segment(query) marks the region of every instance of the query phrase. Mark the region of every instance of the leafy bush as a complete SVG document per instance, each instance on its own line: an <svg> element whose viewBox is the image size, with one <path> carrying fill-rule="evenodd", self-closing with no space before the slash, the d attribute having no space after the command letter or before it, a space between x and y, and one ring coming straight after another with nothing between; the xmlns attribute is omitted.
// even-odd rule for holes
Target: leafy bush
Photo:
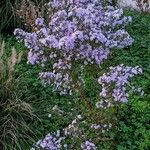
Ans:
<svg viewBox="0 0 150 150"><path fill-rule="evenodd" d="M1 109L0 118L0 141L1 149L4 150L20 150L24 149L23 146L28 140L33 141L31 134L32 135L33 135L32 131L29 126L29 124L33 119L35 115L32 112L32 108L29 103L25 102L26 101L22 99L21 82L22 79L19 77L14 79L14 75L15 65L20 62L22 54L22 52L20 52L17 56L16 51L13 47L12 49L12 53L10 57L9 58L5 57L5 43L3 42L0 48L0 111Z"/></svg>
<svg viewBox="0 0 150 150"><path fill-rule="evenodd" d="M150 106L148 101L140 100L139 100L136 98L135 98L125 106L122 107L122 111L120 108L119 115L120 115L119 118L120 118L119 127L116 138L118 144L116 147L116 149L121 150L148 150L150 145L150 127L149 123L150 119Z"/></svg>
<svg viewBox="0 0 150 150"><path fill-rule="evenodd" d="M149 107L150 97L150 80L149 76L150 72L150 63L149 59L150 53L150 28L149 24L150 20L150 15L148 14L141 14L135 11L132 11L126 10L126 15L131 15L133 19L133 21L131 25L127 28L128 32L132 35L135 40L134 44L130 48L126 49L123 54L121 51L116 53L113 57L114 57L114 62L116 63L120 63L118 62L124 63L128 65L135 65L139 64L144 67L143 68L143 75L139 78L131 81L135 83L136 82L143 89L145 93L143 97L134 96L130 97L129 103L120 108L119 107L118 117L120 121L118 125L118 133L116 133L116 145L115 149L122 150L147 150L149 149L150 141L150 128L149 124L150 120L149 111L150 111Z"/></svg>
<svg viewBox="0 0 150 150"><path fill-rule="evenodd" d="M120 26L123 26L131 21L130 17L121 18L122 14L123 14L122 10L116 9L112 7L108 7L104 8L99 4L99 1L92 2L90 1L70 3L72 2L65 2L59 3L59 1L49 3L50 10L55 11L48 25L45 24L43 18L38 18L35 23L37 27L37 31L32 33L27 33L22 30L18 29L15 30L15 34L18 39L24 40L26 47L30 49L30 51L28 54L28 62L32 64L40 64L45 67L46 71L40 73L40 77L46 85L48 83L53 85L54 91L58 90L61 95L67 94L71 95L73 91L73 87L79 87L82 82L82 72L79 73L73 65L75 65L82 68L83 72L87 65L91 65L95 68L95 65L100 65L107 59L111 52L110 50L113 48L122 48L128 46L132 44L133 40L126 31L120 28ZM96 16L98 18L95 20Z"/></svg>

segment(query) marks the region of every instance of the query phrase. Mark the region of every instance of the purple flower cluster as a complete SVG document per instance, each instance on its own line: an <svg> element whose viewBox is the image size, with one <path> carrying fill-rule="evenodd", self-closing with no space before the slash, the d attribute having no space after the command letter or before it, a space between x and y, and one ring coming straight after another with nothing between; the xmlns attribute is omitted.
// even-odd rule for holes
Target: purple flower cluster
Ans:
<svg viewBox="0 0 150 150"><path fill-rule="evenodd" d="M86 140L88 141L85 141L82 145L81 143L81 148L84 150L96 150L97 148L95 144L90 141Z"/></svg>
<svg viewBox="0 0 150 150"><path fill-rule="evenodd" d="M72 88L70 88L74 86L72 85L70 85L70 81L71 81L73 80L68 78L71 77L66 73L63 74L59 73L55 73L54 71L52 72L44 72L40 73L40 78L43 82L43 85L50 84L52 87L53 85L53 91L59 91L60 93L60 95L64 95L67 94L72 95Z"/></svg>
<svg viewBox="0 0 150 150"><path fill-rule="evenodd" d="M36 143L35 147L40 148L47 150L60 150L62 147L62 143L61 145L62 140L66 139L65 138L60 136L60 130L57 131L52 134L50 134L46 135L44 139L40 140Z"/></svg>
<svg viewBox="0 0 150 150"><path fill-rule="evenodd" d="M79 126L79 121L83 120L81 115L77 115L75 119L65 128L61 130L57 130L56 132L48 134L42 139L37 142L33 147L32 149L37 148L47 150L54 150L67 149L68 145L66 144L64 144L64 140L68 137L72 137L73 138L79 136L80 134L83 135L80 132L80 130L78 126ZM54 109L58 109L56 105Z"/></svg>
<svg viewBox="0 0 150 150"><path fill-rule="evenodd" d="M98 80L99 83L102 87L102 91L100 92L100 96L102 97L106 97L110 95L111 92L111 97L113 97L113 100L117 102L125 102L125 104L128 100L129 95L128 94L126 88L127 85L129 85L129 78L130 78L138 74L140 74L142 73L142 69L138 66L134 67L123 66L125 65L122 64L115 67L110 67L110 71L108 73L104 73Z"/></svg>
<svg viewBox="0 0 150 150"><path fill-rule="evenodd" d="M82 63L99 65L105 61L108 57L111 48L122 48L128 46L132 44L133 40L125 30L123 30L124 26L132 21L130 17L122 17L123 11L119 9L110 6L108 7L103 7L98 0L53 0L47 4L51 13L49 17L48 23L46 24L43 18L38 18L35 22L37 28L33 33L29 33L24 31L20 29L16 29L14 32L18 39L24 42L25 46L30 50L28 54L28 63L33 64L41 64L44 68L45 72L40 72L40 78L45 81L42 82L52 85L54 87L54 91L57 90L63 95L66 94L72 94L73 87L77 86L73 84L71 73L74 69L73 65L75 62ZM77 75L77 80L80 78L80 74ZM75 84L79 84L77 81Z"/></svg>

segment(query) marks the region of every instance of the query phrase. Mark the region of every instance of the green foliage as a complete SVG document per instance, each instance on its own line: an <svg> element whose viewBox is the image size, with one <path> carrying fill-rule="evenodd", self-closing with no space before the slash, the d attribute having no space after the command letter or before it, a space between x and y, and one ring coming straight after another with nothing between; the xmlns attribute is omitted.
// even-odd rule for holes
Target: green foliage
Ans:
<svg viewBox="0 0 150 150"><path fill-rule="evenodd" d="M118 112L118 116L120 119L120 121L118 125L118 131L116 134L116 139L117 143L116 148L118 150L146 150L150 149L150 124L149 126L150 120L150 76L149 78L150 70L150 60L149 62L150 54L150 24L149 26L150 19L150 15L148 14L140 14L140 15L136 12L126 11L127 14L132 16L133 20L132 24L127 28L128 32L132 35L135 40L133 46L129 48L124 50L124 51L121 56L120 53L122 52L115 54L115 62L120 62L124 63L128 65L139 65L143 67L144 72L142 76L137 78L134 80L132 80L133 85L135 83L142 87L145 92L144 96L143 97L135 96L130 97L130 100L128 104L120 108ZM120 56L122 57L117 57Z"/></svg>
<svg viewBox="0 0 150 150"><path fill-rule="evenodd" d="M119 127L119 131L117 134L116 139L118 142L118 146L117 144L116 149L120 150L121 148L127 150L148 150L150 145L150 124L149 126L150 118L150 106L148 102L143 100L141 100L141 101L135 98L134 100L127 105L121 108L123 109L119 111L120 118Z"/></svg>
<svg viewBox="0 0 150 150"><path fill-rule="evenodd" d="M123 50L114 50L114 54L110 58L107 64L101 68L107 68L111 65L114 66L118 64L122 63L126 65L133 66L140 65L144 71L143 75L140 76L131 81L131 83L139 86L145 91L145 95L143 97L139 96L131 96L128 104L121 107L117 109L117 113L119 119L117 127L111 130L108 134L109 139L107 140L97 138L97 132L93 132L93 130L89 129L89 123L93 122L94 118L90 118L90 113L87 109L82 100L77 96L71 96L60 97L57 93L53 93L51 89L46 87L43 87L38 79L37 80L38 73L41 69L40 67L27 64L27 51L20 43L18 44L15 39L9 37L5 39L6 43L6 56L9 56L10 52L10 47L15 45L17 52L21 49L24 53L21 63L17 64L15 70L15 77L17 78L21 75L23 75L22 84L21 88L18 87L19 93L22 95L20 99L24 98L25 102L31 104L33 108L33 112L37 115L39 119L34 119L31 123L29 120L30 128L35 134L34 139L38 140L43 137L50 132L56 131L57 129L61 129L67 126L77 114L85 115L84 117L88 118L85 123L81 123L80 125L84 130L85 134L98 146L98 149L108 150L112 149L117 150L146 150L150 149L149 145L150 145L150 94L150 60L149 62L150 54L150 15L146 14L140 14L136 12L126 11L126 15L131 15L133 19L132 23L127 29L130 35L132 35L135 40L134 44L130 47ZM94 106L95 102L94 96L99 92L99 88L95 80L93 80L97 77L94 76L96 71L89 67L84 75L84 77L86 80L85 84L86 94ZM78 149L79 147L78 142L82 139L67 139L68 144L73 142L73 149ZM60 114L51 110L56 104L64 113ZM27 145L33 143L26 140L25 146L23 146L22 150L28 150ZM53 117L47 117L50 113ZM106 70L102 70L101 74L102 73ZM94 110L93 109L94 113L98 110ZM99 116L94 116L99 119Z"/></svg>

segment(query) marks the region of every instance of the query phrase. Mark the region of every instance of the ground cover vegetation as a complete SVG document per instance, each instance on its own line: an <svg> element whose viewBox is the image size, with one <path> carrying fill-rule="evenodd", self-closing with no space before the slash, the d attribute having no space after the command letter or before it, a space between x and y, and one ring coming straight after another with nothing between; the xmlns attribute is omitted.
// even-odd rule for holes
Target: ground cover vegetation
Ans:
<svg viewBox="0 0 150 150"><path fill-rule="evenodd" d="M149 14L140 14L136 12L126 11L124 16L132 16L132 22L130 22L130 17L125 19L131 23L128 26L119 28L128 31L123 33L124 37L118 42L117 47L104 43L104 38L100 37L98 44L102 43L98 46L96 42L93 46L96 37L98 36L92 38L91 43L86 41L82 36L81 32L75 33L72 29L70 32L74 35L77 45L84 44L83 46L90 43L97 51L93 54L94 56L82 54L80 56L76 56L73 52L73 59L70 55L71 61L71 74L67 67L62 62L63 58L68 58L68 49L72 52L71 43L67 44L65 41L69 42L69 38L64 41L60 39L60 45L63 52L56 53L60 49L57 47L52 47L50 48L44 40L49 40L48 37L42 34L46 25L44 25L43 19L39 18L36 22L39 31L38 40L43 39L39 45L33 45L41 48L46 47L47 49L46 53L52 52L48 62L46 61L42 62L43 56L46 56L44 52L38 59L34 54L37 52L35 48L30 41L36 36L31 33L27 33L22 30L16 30L15 33L24 36L26 46L29 46L30 50L26 49L22 43L18 43L14 37L4 37L6 44L5 48L6 53L4 59L8 58L11 53L10 48L15 45L17 53L21 55L20 50L24 52L21 60L15 66L13 77L15 80L21 77L19 81L20 85L14 84L17 86L10 91L18 91L15 95L24 100L30 111L27 112L27 117L24 117L24 111L19 112L20 116L28 119L23 121L23 125L27 124L28 130L32 133L28 133L29 138L25 138L20 131L22 126L18 127L19 140L16 140L17 144L1 137L1 142L3 145L2 149L10 149L14 146L14 149L30 149L31 147L34 149L85 149L114 149L122 150L133 149L145 150L149 149L150 141L149 111L150 113L149 101L150 97L149 93L150 81L149 77L150 71L150 63L149 59L150 53L150 27L148 23L150 20ZM106 77L111 81L112 74L118 74L117 70L121 71L120 75L125 75L122 73L128 69L128 73L137 74L137 72L141 72L142 67L143 73L129 80L131 88L127 86L128 94L124 99L116 97L115 93L109 91L111 99L105 98L105 92L108 88L106 84L101 81L105 81ZM54 81L54 76L50 76L44 78L38 74L42 71L50 73L61 73L61 74L68 73L76 82L75 94L68 88L68 84L71 88L70 81L66 83L67 86L62 86L65 82L57 81L59 82ZM106 57L102 58L97 56L100 45L104 46L106 49L100 49ZM47 82L51 82L53 86L43 86L41 79ZM58 18L62 21L66 22L59 16L64 17L64 15L57 16L57 10L52 19ZM60 30L59 34L56 34L58 37L65 36L66 32ZM110 8L104 11L103 13L116 11L116 9ZM111 47L111 55L107 58L107 54L104 52L109 52ZM76 25L76 28L85 31L80 26ZM54 28L51 26L53 34L55 34ZM108 60L104 63L100 64L104 59ZM126 66L132 66L136 68L126 68ZM76 63L72 63L76 57L77 57ZM85 32L89 34L90 29ZM119 29L114 32L113 37ZM24 109L24 106L18 105L23 109ZM92 12L92 7L88 9ZM53 23L58 23L56 19ZM123 36L121 31L119 36ZM108 32L105 29L103 33ZM56 43L54 37L49 39L53 39ZM112 90L114 88L112 84L111 86ZM20 119L14 121L17 123ZM122 49L118 49L119 45ZM36 63L41 65L33 65ZM130 70L134 69L134 73ZM78 81L82 81L82 85ZM102 83L102 87L98 85ZM116 98L116 102L112 101ZM6 146L9 142L10 146ZM108 68L113 65L113 68ZM62 71L63 66L65 71ZM133 93L134 90L138 93ZM79 15L74 17L81 17ZM137 68L134 66L141 66ZM107 73L105 76L102 74ZM3 89L4 85L0 88ZM123 94L127 95L124 91ZM61 54L67 54L64 56ZM102 66L99 68L99 64ZM52 77L52 80L48 78ZM66 90L62 88L67 88Z"/></svg>

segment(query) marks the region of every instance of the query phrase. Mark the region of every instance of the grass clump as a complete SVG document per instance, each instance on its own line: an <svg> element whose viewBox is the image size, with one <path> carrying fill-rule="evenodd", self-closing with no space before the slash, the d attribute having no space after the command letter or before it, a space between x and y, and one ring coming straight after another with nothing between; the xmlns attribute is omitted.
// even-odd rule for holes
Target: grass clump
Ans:
<svg viewBox="0 0 150 150"><path fill-rule="evenodd" d="M17 55L15 48L12 48L11 52L11 56L7 58L5 54L5 43L3 42L0 47L0 111L1 109L0 117L0 149L5 150L19 150L24 149L23 145L28 141L32 141L33 143L32 135L33 137L33 133L29 126L29 124L33 119L35 115L33 114L31 105L25 101L22 97L21 86L21 77L15 78L14 75L15 65L20 62L22 54L22 52L21 52Z"/></svg>

